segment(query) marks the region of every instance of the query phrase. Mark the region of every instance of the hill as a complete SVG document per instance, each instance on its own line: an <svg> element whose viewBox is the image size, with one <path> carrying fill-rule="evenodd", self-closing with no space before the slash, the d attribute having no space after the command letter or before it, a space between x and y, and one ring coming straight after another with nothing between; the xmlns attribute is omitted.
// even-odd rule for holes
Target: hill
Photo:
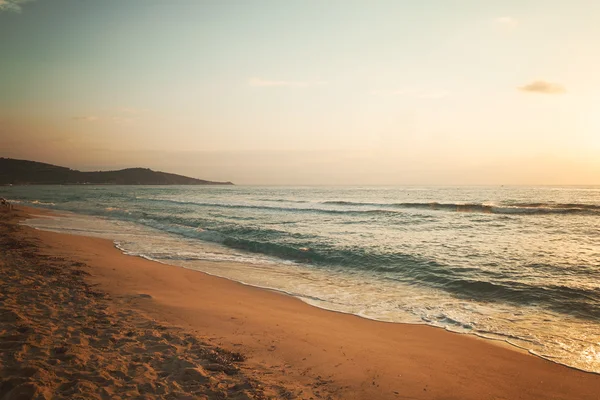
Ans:
<svg viewBox="0 0 600 400"><path fill-rule="evenodd" d="M216 182L197 179L180 175L156 171L145 168L134 168L112 171L83 172L49 164L31 161L6 158L0 158L0 185L12 184L16 185L55 184L101 184L124 185L234 185L230 182Z"/></svg>

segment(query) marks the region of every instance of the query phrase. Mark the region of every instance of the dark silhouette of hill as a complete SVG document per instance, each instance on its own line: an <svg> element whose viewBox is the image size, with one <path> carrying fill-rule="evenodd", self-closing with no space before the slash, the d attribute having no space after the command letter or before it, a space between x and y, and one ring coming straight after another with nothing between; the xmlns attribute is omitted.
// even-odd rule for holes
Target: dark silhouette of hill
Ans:
<svg viewBox="0 0 600 400"><path fill-rule="evenodd" d="M156 171L145 168L131 168L114 171L83 172L49 164L31 161L6 158L0 158L0 184L6 185L11 184L17 185L22 184L102 184L125 185L234 185L230 182L215 182L197 179L180 175Z"/></svg>

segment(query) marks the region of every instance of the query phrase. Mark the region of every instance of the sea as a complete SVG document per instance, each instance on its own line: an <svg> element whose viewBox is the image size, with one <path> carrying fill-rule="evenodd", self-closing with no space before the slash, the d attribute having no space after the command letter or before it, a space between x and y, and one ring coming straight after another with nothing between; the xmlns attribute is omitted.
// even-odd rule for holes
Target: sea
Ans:
<svg viewBox="0 0 600 400"><path fill-rule="evenodd" d="M39 229L108 238L124 253L211 274L247 284L284 292L317 307L393 323L427 324L455 332L503 341L552 361L586 371L600 373L600 187L436 187L422 186L370 187L154 186L80 186L24 186L0 187L0 196L21 204L59 210L61 215L27 220L26 224Z"/></svg>

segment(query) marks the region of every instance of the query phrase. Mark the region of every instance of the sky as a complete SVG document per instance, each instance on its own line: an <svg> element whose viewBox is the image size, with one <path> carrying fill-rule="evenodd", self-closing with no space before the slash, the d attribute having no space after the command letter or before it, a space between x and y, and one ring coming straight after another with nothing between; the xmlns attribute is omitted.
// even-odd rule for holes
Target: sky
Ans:
<svg viewBox="0 0 600 400"><path fill-rule="evenodd" d="M600 184L600 0L489 0L301 1L101 0L0 0L0 156L36 160L84 170L116 169L139 166L207 179L229 181L240 184L339 185Z"/></svg>

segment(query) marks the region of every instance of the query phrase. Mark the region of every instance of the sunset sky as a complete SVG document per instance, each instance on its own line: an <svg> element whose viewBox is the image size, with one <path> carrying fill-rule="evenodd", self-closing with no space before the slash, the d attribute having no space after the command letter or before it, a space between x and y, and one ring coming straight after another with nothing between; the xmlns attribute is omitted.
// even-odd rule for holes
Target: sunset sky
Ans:
<svg viewBox="0 0 600 400"><path fill-rule="evenodd" d="M242 184L600 184L600 0L494 0L354 1L44 0L30 1L0 0L0 156L37 160L87 170L141 166L208 179L233 181Z"/></svg>

